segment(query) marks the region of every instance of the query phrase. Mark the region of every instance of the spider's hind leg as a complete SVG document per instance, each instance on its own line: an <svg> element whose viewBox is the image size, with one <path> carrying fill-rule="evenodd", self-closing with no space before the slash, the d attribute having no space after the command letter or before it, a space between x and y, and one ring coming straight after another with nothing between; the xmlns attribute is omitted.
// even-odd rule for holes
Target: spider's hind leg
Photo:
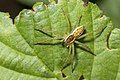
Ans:
<svg viewBox="0 0 120 80"><path fill-rule="evenodd" d="M72 46L72 73L74 71L76 67L78 62L77 59L76 49L74 44L70 45Z"/></svg>
<svg viewBox="0 0 120 80"><path fill-rule="evenodd" d="M95 56L96 56L92 50L91 52L91 50L88 46L83 43L76 41L75 42L77 45L77 47L82 49L86 51Z"/></svg>

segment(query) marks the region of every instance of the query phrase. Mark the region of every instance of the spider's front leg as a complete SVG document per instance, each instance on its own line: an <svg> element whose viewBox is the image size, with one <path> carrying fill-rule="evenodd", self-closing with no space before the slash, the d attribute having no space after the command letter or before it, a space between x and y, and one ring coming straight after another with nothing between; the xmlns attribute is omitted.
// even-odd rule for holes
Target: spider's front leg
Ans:
<svg viewBox="0 0 120 80"><path fill-rule="evenodd" d="M34 45L56 45L64 43L63 42L63 40L59 40L51 39L45 39L47 40L35 41Z"/></svg>
<svg viewBox="0 0 120 80"><path fill-rule="evenodd" d="M45 38L40 38L36 39L35 43L33 44L38 45L57 45L62 43L63 42L63 38L59 38L51 35L52 34L49 34L44 31L39 29L34 29L37 31L41 33L46 34L44 35L49 37Z"/></svg>
<svg viewBox="0 0 120 80"><path fill-rule="evenodd" d="M72 68L72 73L75 69L78 61L77 60L76 49L74 44L75 43L71 44L72 50L72 66L71 64Z"/></svg>

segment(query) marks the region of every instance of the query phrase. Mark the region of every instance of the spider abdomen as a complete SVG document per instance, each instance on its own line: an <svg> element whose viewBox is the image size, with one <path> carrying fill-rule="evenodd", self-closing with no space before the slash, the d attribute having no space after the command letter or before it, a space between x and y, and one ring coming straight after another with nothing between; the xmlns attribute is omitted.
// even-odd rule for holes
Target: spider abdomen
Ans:
<svg viewBox="0 0 120 80"><path fill-rule="evenodd" d="M75 29L71 34L73 34L74 37L77 38L82 35L84 31L84 27L82 26L80 26L76 28Z"/></svg>

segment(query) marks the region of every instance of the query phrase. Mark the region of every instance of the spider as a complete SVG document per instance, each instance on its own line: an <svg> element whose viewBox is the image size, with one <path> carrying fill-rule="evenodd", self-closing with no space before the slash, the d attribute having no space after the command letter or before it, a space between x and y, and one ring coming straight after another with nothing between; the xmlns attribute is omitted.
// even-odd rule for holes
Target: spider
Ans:
<svg viewBox="0 0 120 80"><path fill-rule="evenodd" d="M73 56L73 63L72 61L73 71L75 68L76 62L76 58L75 53L76 55L75 50L75 44L76 44L80 47L81 47L86 51L95 56L95 55L88 46L83 43L82 43L79 41L80 39L85 37L86 36L92 34L90 33L83 34L84 30L85 30L84 27L85 26L80 26L79 23L80 25L80 21L82 17L83 16L80 16L78 22L77 21L77 26L72 32L71 27L72 27L71 24L69 17L65 14L64 10L62 8L63 13L66 18L68 22L69 26L68 26L70 30L70 33L67 37L63 38L58 38L51 35L42 30L38 29L35 29L35 30L40 32L52 38L50 39L53 39L53 42L44 42L40 43L39 41L39 43L35 43L35 45L54 45L63 44L61 43L65 44L66 48L70 49L69 50L69 54L72 54Z"/></svg>

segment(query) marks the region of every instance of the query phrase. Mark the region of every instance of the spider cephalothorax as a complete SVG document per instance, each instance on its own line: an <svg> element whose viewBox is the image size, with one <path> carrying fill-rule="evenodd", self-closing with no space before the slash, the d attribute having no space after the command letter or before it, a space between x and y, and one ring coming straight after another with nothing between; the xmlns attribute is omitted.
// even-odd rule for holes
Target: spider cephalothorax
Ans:
<svg viewBox="0 0 120 80"><path fill-rule="evenodd" d="M84 31L84 27L82 26L78 26L80 27L75 28L75 30L69 35L64 39L64 43L68 46L67 47L71 45L75 40L76 39L82 35Z"/></svg>

